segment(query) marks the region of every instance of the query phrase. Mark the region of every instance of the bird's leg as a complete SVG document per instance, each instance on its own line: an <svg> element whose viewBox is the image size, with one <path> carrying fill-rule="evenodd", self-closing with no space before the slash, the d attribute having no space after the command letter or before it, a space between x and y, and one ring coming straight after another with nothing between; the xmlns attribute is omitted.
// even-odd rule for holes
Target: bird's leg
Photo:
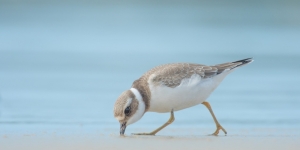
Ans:
<svg viewBox="0 0 300 150"><path fill-rule="evenodd" d="M203 102L202 104L206 106L210 112L213 118L217 128L216 131L211 135L218 135L220 129L221 130L225 133L226 136L227 132L226 131L220 124L217 120L215 116L209 103L207 102Z"/></svg>
<svg viewBox="0 0 300 150"><path fill-rule="evenodd" d="M170 124L175 120L173 109L172 108L171 115L168 121L160 127L153 131L149 133L133 133L133 135L154 135L161 130Z"/></svg>

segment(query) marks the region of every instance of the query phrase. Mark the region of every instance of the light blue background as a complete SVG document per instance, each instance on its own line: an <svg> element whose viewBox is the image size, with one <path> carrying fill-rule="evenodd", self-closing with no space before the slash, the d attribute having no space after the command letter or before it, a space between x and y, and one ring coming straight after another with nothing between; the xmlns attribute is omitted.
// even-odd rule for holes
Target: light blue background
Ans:
<svg viewBox="0 0 300 150"><path fill-rule="evenodd" d="M279 128L292 128L300 126L300 92L299 88L300 40L300 1L279 1L218 1L129 1L125 2L115 0L107 2L103 1L12 1L0 0L0 125L13 132L26 126L32 130L36 127L48 128L64 126L92 126L101 130L108 128L119 130L119 124L113 117L113 104L121 92L129 88L134 80L153 67L161 64L175 62L190 62L211 65L252 57L256 60L251 64L241 68L229 75L211 96L208 100L221 124L226 128L272 127ZM208 127L215 128L212 118L204 106L197 106L175 113L176 121L170 127ZM128 133L137 128L153 128L162 124L168 119L169 114L147 113L142 119L128 128Z"/></svg>

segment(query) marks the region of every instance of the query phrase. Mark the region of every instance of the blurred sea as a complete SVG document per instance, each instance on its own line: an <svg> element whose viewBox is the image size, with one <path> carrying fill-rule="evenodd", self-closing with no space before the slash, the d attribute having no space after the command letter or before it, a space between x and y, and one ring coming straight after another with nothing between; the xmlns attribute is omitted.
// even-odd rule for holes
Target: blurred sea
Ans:
<svg viewBox="0 0 300 150"><path fill-rule="evenodd" d="M15 133L43 128L43 130L58 128L71 128L75 126L85 126L88 130L96 129L105 132L106 129L115 129L116 135L119 131L119 124L113 117L113 105L120 93L129 88L134 80L153 67L161 64L175 62L190 62L211 65L253 57L255 61L251 64L236 70L225 79L208 100L211 104L216 115L223 127L238 128L268 127L275 128L299 128L300 124L300 80L299 76L300 52L300 3L296 1L251 1L247 2L233 1L228 2L194 1L181 2L177 1L154 1L150 2L130 1L126 3L121 1L87 1L45 2L33 1L2 1L0 3L0 133ZM176 121L170 126L175 128L206 127L216 128L206 107L200 105L175 113ZM137 128L155 128L168 120L169 114L147 113L140 121L128 127L126 134Z"/></svg>

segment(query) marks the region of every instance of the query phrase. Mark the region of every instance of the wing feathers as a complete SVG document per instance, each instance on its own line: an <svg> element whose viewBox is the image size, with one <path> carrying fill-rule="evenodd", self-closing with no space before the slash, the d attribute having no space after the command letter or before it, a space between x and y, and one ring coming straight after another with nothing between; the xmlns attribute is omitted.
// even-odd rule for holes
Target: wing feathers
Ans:
<svg viewBox="0 0 300 150"><path fill-rule="evenodd" d="M196 74L202 77L203 78L210 78L222 73L222 72L230 70L235 68L252 62L252 57L247 59L240 60L238 61L225 63L212 66L207 66L199 64L183 63L168 64L156 67L149 71L140 78L147 78L154 74L154 77L152 78L152 82L157 85L164 85L173 88L179 85L180 85L181 81L186 78L190 78L192 75Z"/></svg>

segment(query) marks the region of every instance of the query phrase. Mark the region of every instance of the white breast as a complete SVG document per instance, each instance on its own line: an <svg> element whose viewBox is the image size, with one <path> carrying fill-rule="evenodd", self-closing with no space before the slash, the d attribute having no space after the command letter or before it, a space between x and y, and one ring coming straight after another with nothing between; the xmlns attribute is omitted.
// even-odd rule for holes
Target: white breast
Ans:
<svg viewBox="0 0 300 150"><path fill-rule="evenodd" d="M169 112L173 109L175 111L183 109L194 106L203 102L208 98L211 93L219 84L225 77L225 76L232 71L223 72L223 73L212 78L202 79L200 75L195 74L191 76L191 78L186 79L182 80L181 84L175 88L171 88L163 85L155 86L151 81L151 75L148 81L150 88L151 94L150 107L148 111L157 112ZM152 78L156 75L154 74Z"/></svg>

